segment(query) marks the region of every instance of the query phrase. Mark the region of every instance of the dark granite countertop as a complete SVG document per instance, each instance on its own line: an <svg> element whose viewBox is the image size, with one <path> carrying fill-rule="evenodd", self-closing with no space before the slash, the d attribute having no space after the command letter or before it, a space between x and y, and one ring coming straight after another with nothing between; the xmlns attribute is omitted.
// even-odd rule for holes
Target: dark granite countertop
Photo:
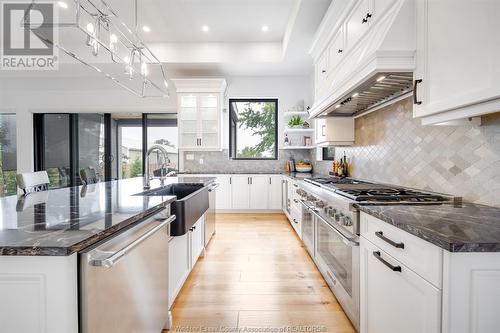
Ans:
<svg viewBox="0 0 500 333"><path fill-rule="evenodd" d="M58 256L69 255L79 251L141 220L145 217L165 207L175 200L175 196L162 197L134 195L143 191L142 177L130 179L106 182L85 186L71 187L30 194L26 196L11 196L0 199L0 255L47 256ZM208 184L214 181L214 178L204 177L168 177L164 184L179 183L199 183ZM151 180L151 189L161 186L159 180Z"/></svg>
<svg viewBox="0 0 500 333"><path fill-rule="evenodd" d="M451 204L437 205L358 205L360 210L440 247L451 252L500 252L500 208L470 203L465 203L459 207Z"/></svg>
<svg viewBox="0 0 500 333"><path fill-rule="evenodd" d="M177 174L182 175L186 174L187 175L192 174L196 175L201 174L199 175L224 174L257 174L255 175L264 174L284 174L284 172L278 171L255 171L251 172L237 171L206 171L202 172L180 172Z"/></svg>

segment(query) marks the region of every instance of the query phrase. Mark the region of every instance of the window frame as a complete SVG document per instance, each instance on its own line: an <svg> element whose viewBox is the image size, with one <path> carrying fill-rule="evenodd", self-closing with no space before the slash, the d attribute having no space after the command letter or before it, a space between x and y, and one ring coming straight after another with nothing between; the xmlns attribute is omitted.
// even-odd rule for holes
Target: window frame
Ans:
<svg viewBox="0 0 500 333"><path fill-rule="evenodd" d="M233 160L253 160L257 161L274 160L278 160L279 158L278 154L279 154L278 136L279 120L278 116L279 112L279 102L278 98L229 98L229 158ZM233 102L247 102L254 103L271 102L275 104L275 131L274 129L275 146L274 157L256 158L237 157L236 151L238 138L237 135L237 127L234 137L234 143L233 140L232 130L233 120L233 115L235 112L232 107ZM236 121L236 127L238 124Z"/></svg>

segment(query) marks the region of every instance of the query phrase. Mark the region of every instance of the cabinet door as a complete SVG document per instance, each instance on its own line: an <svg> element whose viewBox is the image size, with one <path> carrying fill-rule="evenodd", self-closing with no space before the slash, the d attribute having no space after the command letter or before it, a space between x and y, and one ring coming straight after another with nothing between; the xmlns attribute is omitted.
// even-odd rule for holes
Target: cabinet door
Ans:
<svg viewBox="0 0 500 333"><path fill-rule="evenodd" d="M438 1L422 0L417 2L417 66L414 77L423 81L417 85L416 99L422 103L415 106L415 116L420 117L479 103L493 99L500 98L500 86L497 81L500 74L500 21L497 16L500 11L500 0L444 0ZM498 111L498 103L481 104L479 112L482 113ZM473 115L465 109L460 111L462 118Z"/></svg>
<svg viewBox="0 0 500 333"><path fill-rule="evenodd" d="M368 15L370 10L370 6L369 0L361 0L358 4L353 10L350 16L346 22L346 37L347 47L350 49L355 46L355 45L368 29L369 23L369 18L367 18L367 13Z"/></svg>
<svg viewBox="0 0 500 333"><path fill-rule="evenodd" d="M273 210L277 210L281 209L282 205L282 176L270 176L269 179L269 206L268 208Z"/></svg>
<svg viewBox="0 0 500 333"><path fill-rule="evenodd" d="M200 124L200 148L217 148L220 146L219 137L220 137L219 120L220 115L219 110L219 98L217 94L198 94L198 100L199 106L198 113Z"/></svg>
<svg viewBox="0 0 500 333"><path fill-rule="evenodd" d="M217 183L220 185L216 189L216 209L221 210L227 210L231 209L231 185L232 179L231 181L231 176L217 176Z"/></svg>
<svg viewBox="0 0 500 333"><path fill-rule="evenodd" d="M176 297L183 285L190 271L190 261L189 238L188 232L181 236L173 237L169 242L169 259L168 263L169 267L169 279L168 283L169 297L169 307L172 305Z"/></svg>
<svg viewBox="0 0 500 333"><path fill-rule="evenodd" d="M361 327L361 333L432 333L441 331L441 291L377 247L363 237L361 237L360 251L361 255L360 281ZM398 267L402 270L400 271L390 269L387 265Z"/></svg>
<svg viewBox="0 0 500 333"><path fill-rule="evenodd" d="M320 57L317 62L315 66L315 86L316 98L320 98L322 96L325 89L326 82L328 71L328 53L326 50Z"/></svg>
<svg viewBox="0 0 500 333"><path fill-rule="evenodd" d="M384 15L390 8L395 2L395 0L371 0L370 10L369 12L372 16L369 20L370 23L375 21L384 16Z"/></svg>
<svg viewBox="0 0 500 333"><path fill-rule="evenodd" d="M329 58L328 62L329 66L329 73L330 73L335 70L336 67L342 58L342 56L344 53L344 33L343 28L342 26L335 36L332 41L329 48Z"/></svg>
<svg viewBox="0 0 500 333"><path fill-rule="evenodd" d="M197 100L197 96L193 94L180 94L178 98L179 108L179 124L178 122L179 130L179 148L198 148L199 144L199 130Z"/></svg>
<svg viewBox="0 0 500 333"><path fill-rule="evenodd" d="M238 175L236 176L232 176L232 184L231 188L232 196L232 209L248 209L250 208L249 204L250 200L249 195L249 176Z"/></svg>
<svg viewBox="0 0 500 333"><path fill-rule="evenodd" d="M189 232L190 236L191 256L191 264L190 262L191 269L195 265L203 249L204 245L204 229L203 231L204 223L204 214L193 226L191 231Z"/></svg>
<svg viewBox="0 0 500 333"><path fill-rule="evenodd" d="M250 176L250 209L263 210L268 209L268 204L269 182L269 177L265 176Z"/></svg>

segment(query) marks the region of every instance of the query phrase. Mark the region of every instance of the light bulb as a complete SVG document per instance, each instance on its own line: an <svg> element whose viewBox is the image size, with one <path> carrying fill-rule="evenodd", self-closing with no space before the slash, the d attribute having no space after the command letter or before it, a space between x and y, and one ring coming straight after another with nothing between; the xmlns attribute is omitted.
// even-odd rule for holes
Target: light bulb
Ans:
<svg viewBox="0 0 500 333"><path fill-rule="evenodd" d="M87 31L91 34L95 33L94 32L94 27L93 23L88 23L86 27Z"/></svg>
<svg viewBox="0 0 500 333"><path fill-rule="evenodd" d="M141 65L141 73L143 76L147 76L148 74L148 68L146 63L144 61Z"/></svg>

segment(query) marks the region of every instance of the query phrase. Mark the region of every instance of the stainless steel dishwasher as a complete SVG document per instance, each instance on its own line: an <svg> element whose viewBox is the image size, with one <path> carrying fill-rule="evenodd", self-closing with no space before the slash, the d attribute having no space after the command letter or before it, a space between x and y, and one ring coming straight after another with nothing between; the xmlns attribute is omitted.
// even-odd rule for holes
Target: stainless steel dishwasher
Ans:
<svg viewBox="0 0 500 333"><path fill-rule="evenodd" d="M80 302L80 332L89 333L130 332L157 333L172 324L168 306L168 242L170 238L169 226L175 219L175 215L170 216L169 206L127 230L84 251L79 254L80 278L79 284Z"/></svg>

